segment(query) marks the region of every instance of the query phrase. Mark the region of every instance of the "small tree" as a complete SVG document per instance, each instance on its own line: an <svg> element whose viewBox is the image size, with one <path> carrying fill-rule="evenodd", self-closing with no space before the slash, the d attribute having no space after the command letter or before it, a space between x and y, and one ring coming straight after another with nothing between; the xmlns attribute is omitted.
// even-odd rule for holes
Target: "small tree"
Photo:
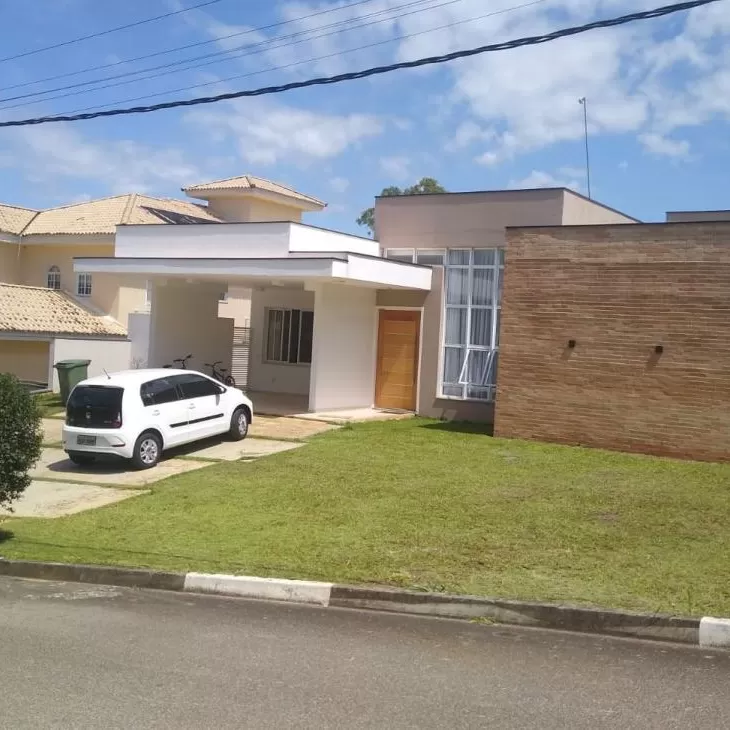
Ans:
<svg viewBox="0 0 730 730"><path fill-rule="evenodd" d="M28 473L40 456L42 439L41 416L33 397L15 376L0 373L0 507L7 507L20 497L31 481Z"/></svg>
<svg viewBox="0 0 730 730"><path fill-rule="evenodd" d="M383 189L380 194L380 197L390 197L406 195L413 195L435 193L444 193L448 191L439 184L434 178L424 177L417 183L404 189L395 186L391 186ZM362 212L356 221L360 226L367 226L371 235L375 233L375 211L374 207L370 207Z"/></svg>

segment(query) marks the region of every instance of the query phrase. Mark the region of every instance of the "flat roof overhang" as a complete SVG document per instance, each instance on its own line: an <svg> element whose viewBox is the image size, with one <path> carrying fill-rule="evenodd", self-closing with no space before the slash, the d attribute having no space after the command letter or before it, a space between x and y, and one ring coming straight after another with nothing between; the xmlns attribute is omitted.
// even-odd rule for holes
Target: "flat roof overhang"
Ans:
<svg viewBox="0 0 730 730"><path fill-rule="evenodd" d="M175 278L209 280L222 280L247 286L261 285L273 281L292 284L324 282L341 283L380 289L403 289L431 291L432 271L429 267L395 261L378 257L346 253L330 256L300 254L292 257L264 258L74 258L74 272L145 276L149 278Z"/></svg>

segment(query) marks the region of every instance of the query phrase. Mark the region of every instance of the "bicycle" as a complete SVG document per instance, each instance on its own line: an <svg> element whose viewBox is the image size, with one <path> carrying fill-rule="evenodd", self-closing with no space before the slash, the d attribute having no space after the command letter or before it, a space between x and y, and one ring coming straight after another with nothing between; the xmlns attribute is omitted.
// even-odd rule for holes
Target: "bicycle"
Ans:
<svg viewBox="0 0 730 730"><path fill-rule="evenodd" d="M165 368L172 368L175 364L179 364L179 369L187 370L187 361L191 359L194 356L191 354L189 354L183 358L178 358L173 360L173 365L169 364L162 366Z"/></svg>
<svg viewBox="0 0 730 730"><path fill-rule="evenodd" d="M217 367L222 364L222 361L217 361L214 363L204 363L205 366L211 368L211 376L228 387L235 387L235 379L230 374L226 374L228 369Z"/></svg>

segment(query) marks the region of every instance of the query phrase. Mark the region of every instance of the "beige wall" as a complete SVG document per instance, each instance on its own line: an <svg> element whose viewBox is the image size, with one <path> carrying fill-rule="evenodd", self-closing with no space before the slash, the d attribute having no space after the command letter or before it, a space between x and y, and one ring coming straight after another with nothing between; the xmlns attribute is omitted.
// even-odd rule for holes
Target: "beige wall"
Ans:
<svg viewBox="0 0 730 730"><path fill-rule="evenodd" d="M0 242L0 282L15 284L21 283L18 277L19 271L20 250L18 244L10 243Z"/></svg>
<svg viewBox="0 0 730 730"><path fill-rule="evenodd" d="M20 266L20 280L25 285L45 287L47 283L47 273L51 266L58 266L61 272L61 289L75 295L76 289L76 275L73 269L73 257L112 257L114 253L113 243L96 240L83 245L69 244L27 244L22 247ZM126 327L128 323L128 315L132 312L145 309L146 280L142 277L127 276L123 277L109 274L94 274L92 282L92 293L89 303L114 318Z"/></svg>
<svg viewBox="0 0 730 730"><path fill-rule="evenodd" d="M280 203L249 198L233 197L214 197L209 202L209 207L212 212L229 222L301 221L302 213L299 209Z"/></svg>
<svg viewBox="0 0 730 730"><path fill-rule="evenodd" d="M0 339L0 371L13 374L22 379L47 383L49 375L49 351L50 345L48 341L26 340L6 340Z"/></svg>
<svg viewBox="0 0 730 730"><path fill-rule="evenodd" d="M161 367L189 354L193 355L187 368L209 373L205 363L222 362L224 367L230 370L231 366L233 342L233 322L229 319L218 319L218 306L220 291L220 283L199 281L188 283L171 279L167 284L155 284L150 319L148 367Z"/></svg>
<svg viewBox="0 0 730 730"><path fill-rule="evenodd" d="M564 190L563 222L564 225L594 225L624 223L636 223L635 219L575 193L569 190ZM535 225L533 224L512 224L516 225Z"/></svg>
<svg viewBox="0 0 730 730"><path fill-rule="evenodd" d="M509 191L436 195L428 195L377 199L375 209L377 236L382 248L455 248L502 247L506 245L505 230L506 226L557 225L562 224L563 190L547 190Z"/></svg>
<svg viewBox="0 0 730 730"><path fill-rule="evenodd" d="M218 316L224 318L234 319L234 326L239 327L250 326L251 318L251 290L247 288L237 287L228 287L227 292L227 300L219 302Z"/></svg>

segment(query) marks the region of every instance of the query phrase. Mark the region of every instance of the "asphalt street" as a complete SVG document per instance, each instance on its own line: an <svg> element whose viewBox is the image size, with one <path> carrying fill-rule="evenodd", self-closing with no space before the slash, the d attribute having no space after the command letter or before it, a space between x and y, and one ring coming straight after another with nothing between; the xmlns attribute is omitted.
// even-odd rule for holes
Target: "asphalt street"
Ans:
<svg viewBox="0 0 730 730"><path fill-rule="evenodd" d="M561 729L730 729L730 654L673 645L384 614L106 587L0 578L0 642L3 666L0 699L0 727L14 730L152 728L183 730L190 728L418 728Z"/></svg>

